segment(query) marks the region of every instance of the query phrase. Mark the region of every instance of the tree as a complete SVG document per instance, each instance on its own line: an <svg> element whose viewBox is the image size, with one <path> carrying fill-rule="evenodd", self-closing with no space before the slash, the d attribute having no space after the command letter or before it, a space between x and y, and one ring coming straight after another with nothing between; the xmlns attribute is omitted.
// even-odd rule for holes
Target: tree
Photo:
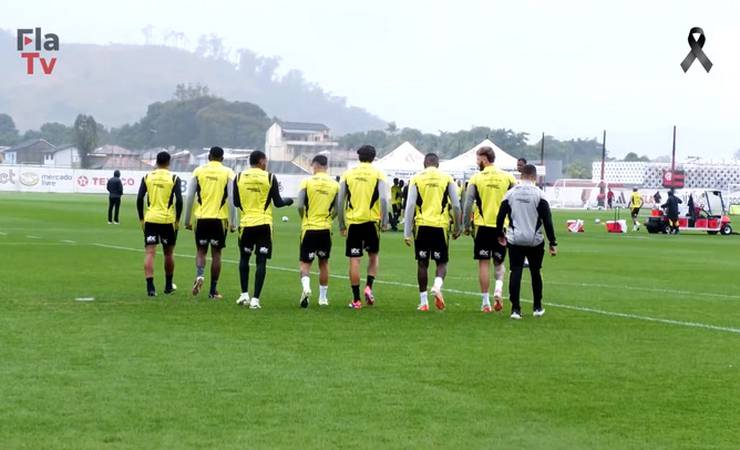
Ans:
<svg viewBox="0 0 740 450"><path fill-rule="evenodd" d="M19 133L11 116L7 114L0 114L0 145L11 146L17 143L19 137Z"/></svg>
<svg viewBox="0 0 740 450"><path fill-rule="evenodd" d="M73 128L57 122L44 123L40 128L40 137L46 140L50 143L56 146L71 144L75 142L75 131Z"/></svg>
<svg viewBox="0 0 740 450"><path fill-rule="evenodd" d="M649 160L648 156L642 155L644 156L639 156L635 153L634 152L630 152L625 155L623 161L628 162L648 162Z"/></svg>
<svg viewBox="0 0 740 450"><path fill-rule="evenodd" d="M93 117L81 114L79 114L76 119L74 124L75 144L79 153L81 168L88 168L90 160L89 155L96 147L98 142L98 125Z"/></svg>
<svg viewBox="0 0 740 450"><path fill-rule="evenodd" d="M586 179L591 178L591 172L590 168L586 167L583 162L579 161L575 161L566 167L565 170L566 176L569 178Z"/></svg>
<svg viewBox="0 0 740 450"><path fill-rule="evenodd" d="M399 130L395 121L392 121L387 124L386 132L392 135L396 133Z"/></svg>
<svg viewBox="0 0 740 450"><path fill-rule="evenodd" d="M202 97L206 97L210 96L210 91L208 86L197 83L193 85L191 84L177 84L176 89L174 95L175 100L181 101L185 101L194 99Z"/></svg>

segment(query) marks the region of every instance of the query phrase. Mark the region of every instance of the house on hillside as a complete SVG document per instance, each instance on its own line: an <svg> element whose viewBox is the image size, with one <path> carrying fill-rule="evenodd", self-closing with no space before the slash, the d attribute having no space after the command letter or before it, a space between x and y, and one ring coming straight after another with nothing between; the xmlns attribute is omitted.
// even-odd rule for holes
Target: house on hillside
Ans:
<svg viewBox="0 0 740 450"><path fill-rule="evenodd" d="M55 148L57 149L52 153L45 153L44 166L58 168L77 168L80 166L79 161L79 152L76 146L72 145L66 145Z"/></svg>
<svg viewBox="0 0 740 450"><path fill-rule="evenodd" d="M311 159L317 154L324 153L331 159L331 152L338 148L338 142L331 140L330 129L325 125L317 123L277 121L266 131L265 152L270 161L290 161L306 170L309 168Z"/></svg>
<svg viewBox="0 0 740 450"><path fill-rule="evenodd" d="M115 145L105 145L95 149L93 152L88 155L90 158L90 168L104 170L151 170L154 166L146 161L142 160L141 156L138 152Z"/></svg>
<svg viewBox="0 0 740 450"><path fill-rule="evenodd" d="M5 155L5 151L11 147L7 146L0 146L0 164L3 164L4 162Z"/></svg>
<svg viewBox="0 0 740 450"><path fill-rule="evenodd" d="M5 164L17 164L44 165L46 160L58 149L56 147L44 139L33 139L31 140L22 142L5 150L3 159Z"/></svg>

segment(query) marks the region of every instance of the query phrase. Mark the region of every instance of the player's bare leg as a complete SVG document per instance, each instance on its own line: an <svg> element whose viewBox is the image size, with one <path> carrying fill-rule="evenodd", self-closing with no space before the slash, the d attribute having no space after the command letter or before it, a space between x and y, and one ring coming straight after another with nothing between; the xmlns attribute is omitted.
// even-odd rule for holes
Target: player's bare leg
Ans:
<svg viewBox="0 0 740 450"><path fill-rule="evenodd" d="M156 291L153 280L153 268L156 251L156 245L146 245L145 248L144 269L147 286L147 296L156 296Z"/></svg>
<svg viewBox="0 0 740 450"><path fill-rule="evenodd" d="M360 293L359 289L360 279L360 270L361 258L357 257L351 257L349 265L349 274L350 282L353 294L353 298L352 302L349 306L352 308L357 309L361 308L362 304L360 300Z"/></svg>
<svg viewBox="0 0 740 450"><path fill-rule="evenodd" d="M209 294L209 298L216 300L223 298L218 292L217 288L218 280L220 276L221 268L221 257L222 253L221 249L211 245L211 278Z"/></svg>
<svg viewBox="0 0 740 450"><path fill-rule="evenodd" d="M175 246L172 245L163 247L164 259L165 281L165 287L164 294L171 294L175 292L176 288L173 282L174 271L175 269L174 250Z"/></svg>
<svg viewBox="0 0 740 450"><path fill-rule="evenodd" d="M364 292L365 299L368 306L374 305L374 296L372 291L375 278L376 277L379 265L379 253L368 253L368 264L366 286Z"/></svg>
<svg viewBox="0 0 740 450"><path fill-rule="evenodd" d="M327 295L328 291L329 275L329 263L328 259L319 259L319 304L321 306L328 306L328 299Z"/></svg>
<svg viewBox="0 0 740 450"><path fill-rule="evenodd" d="M491 308L489 295L490 283L490 259L483 259L479 261L479 281L481 293L482 301L481 310L486 313L491 312Z"/></svg>
<svg viewBox="0 0 740 450"><path fill-rule="evenodd" d="M311 294L310 281L310 271L312 264L311 262L306 262L300 261L300 279L302 287L302 292L300 302L300 306L303 308L308 308Z"/></svg>
<svg viewBox="0 0 740 450"><path fill-rule="evenodd" d="M205 270L206 258L208 248L199 246L196 251L196 277L193 285L192 292L194 296L199 294L202 289L204 282L204 274Z"/></svg>
<svg viewBox="0 0 740 450"><path fill-rule="evenodd" d="M503 262L497 264L494 260L494 276L495 280L494 291L494 310L498 312L503 309L503 282L506 270Z"/></svg>

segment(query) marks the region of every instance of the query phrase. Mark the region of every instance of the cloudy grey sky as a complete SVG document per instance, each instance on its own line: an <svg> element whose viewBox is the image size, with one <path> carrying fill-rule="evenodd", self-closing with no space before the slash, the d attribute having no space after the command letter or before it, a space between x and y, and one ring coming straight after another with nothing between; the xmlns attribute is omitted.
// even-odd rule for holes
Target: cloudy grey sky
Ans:
<svg viewBox="0 0 740 450"><path fill-rule="evenodd" d="M556 1L430 0L378 0L363 2L340 0L203 1L135 0L111 2L78 0L52 1L36 0L32 2L10 2L0 6L0 27L9 29L37 26L59 34L63 42L118 43L144 43L143 27L153 25L155 41L169 30L185 32L193 47L199 35L213 33L223 36L226 45L281 57L283 69L300 68L308 79L389 121L429 131L450 131L477 125L506 127L538 134L543 131L559 138L600 136L603 129L608 129L607 146L613 156L632 151L656 156L670 153L672 125L679 126L679 155L712 158L730 157L740 146L740 1L637 1L601 2L581 0ZM679 65L689 50L686 38L691 26L702 26L708 38L704 50L715 65L708 75L697 62L685 75Z"/></svg>

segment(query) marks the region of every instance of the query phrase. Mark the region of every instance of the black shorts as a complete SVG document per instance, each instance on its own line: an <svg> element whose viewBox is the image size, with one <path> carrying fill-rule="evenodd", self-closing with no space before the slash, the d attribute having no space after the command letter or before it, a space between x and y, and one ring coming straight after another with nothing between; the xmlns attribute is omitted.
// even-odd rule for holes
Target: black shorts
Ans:
<svg viewBox="0 0 740 450"><path fill-rule="evenodd" d="M227 232L227 220L223 219L213 219L208 218L204 219L197 219L195 226L195 236L196 246L200 248L208 247L209 245L215 248L221 249L225 247L225 243Z"/></svg>
<svg viewBox="0 0 740 450"><path fill-rule="evenodd" d="M306 263L312 262L317 256L319 260L325 260L329 259L332 245L331 234L331 230L307 230L304 234L301 240L299 254L300 261Z"/></svg>
<svg viewBox="0 0 740 450"><path fill-rule="evenodd" d="M448 263L448 242L447 237L443 228L426 226L420 226L417 230L414 243L416 260L421 261L428 261L431 259L438 263Z"/></svg>
<svg viewBox="0 0 740 450"><path fill-rule="evenodd" d="M240 252L248 256L255 253L260 256L270 259L272 254L272 235L270 225L257 225L259 226L246 227L242 228L241 231L239 240Z"/></svg>
<svg viewBox="0 0 740 450"><path fill-rule="evenodd" d="M636 218L639 214L641 208L631 208L631 216L632 218Z"/></svg>
<svg viewBox="0 0 740 450"><path fill-rule="evenodd" d="M363 223L349 225L347 233L346 248L346 257L359 257L363 256L363 250L369 253L378 253L380 244L379 233L379 225L375 222L367 222Z"/></svg>
<svg viewBox="0 0 740 450"><path fill-rule="evenodd" d="M481 226L476 228L474 243L474 259L479 260L487 260L492 258L497 265L504 261L506 254L506 247L501 245L498 241L499 233L497 228L491 227Z"/></svg>
<svg viewBox="0 0 740 450"><path fill-rule="evenodd" d="M165 224L157 223L145 222L144 227L144 236L145 246L150 245L157 245L161 243L164 247L174 246L176 244L177 234L174 223Z"/></svg>

